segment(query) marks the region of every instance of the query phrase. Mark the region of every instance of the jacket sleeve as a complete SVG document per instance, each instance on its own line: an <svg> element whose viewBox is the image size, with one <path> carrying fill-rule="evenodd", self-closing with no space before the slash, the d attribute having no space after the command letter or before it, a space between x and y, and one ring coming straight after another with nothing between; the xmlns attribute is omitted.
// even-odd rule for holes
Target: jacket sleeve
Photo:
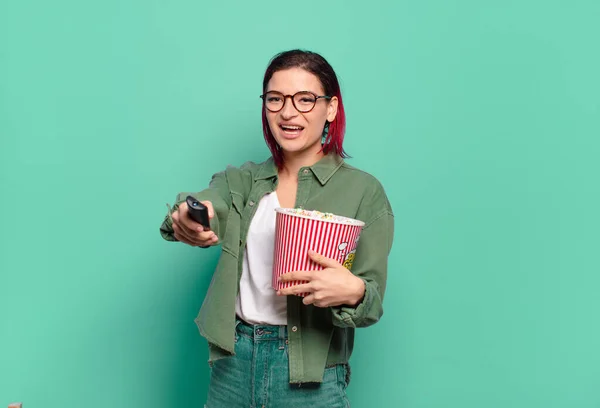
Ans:
<svg viewBox="0 0 600 408"><path fill-rule="evenodd" d="M200 201L210 201L214 209L214 216L210 221L211 228L220 239L225 236L228 216L232 203L231 195L226 173L226 171L214 174L208 188L202 191L194 193L190 193L182 192L177 195L173 208L170 208L160 228L161 237L168 241L177 241L173 234L172 221L171 214L178 209L180 204L184 202L189 194Z"/></svg>
<svg viewBox="0 0 600 408"><path fill-rule="evenodd" d="M356 306L341 306L331 307L334 325L342 328L349 327L353 328L369 326L379 321L383 313L382 304L386 286L388 263L388 258L392 246L394 231L394 216L382 186L377 182L377 188L373 195L364 200L359 211L358 219L368 219L361 233L352 267L352 273L362 279L365 284L365 293L362 301ZM365 216L370 213L369 219Z"/></svg>

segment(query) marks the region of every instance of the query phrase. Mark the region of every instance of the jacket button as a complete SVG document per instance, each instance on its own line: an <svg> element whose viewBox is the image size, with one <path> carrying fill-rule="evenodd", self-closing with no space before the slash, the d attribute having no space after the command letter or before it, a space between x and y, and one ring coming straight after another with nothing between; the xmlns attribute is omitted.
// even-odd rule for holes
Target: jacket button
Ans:
<svg viewBox="0 0 600 408"><path fill-rule="evenodd" d="M255 205L255 202L253 201L249 201L249 206L251 206L251 207Z"/></svg>
<svg viewBox="0 0 600 408"><path fill-rule="evenodd" d="M309 175L309 171L310 170L307 169L303 170L303 174L307 175L308 173Z"/></svg>
<svg viewBox="0 0 600 408"><path fill-rule="evenodd" d="M293 326L292 329L293 332L296 332L298 330L297 327L298 326Z"/></svg>

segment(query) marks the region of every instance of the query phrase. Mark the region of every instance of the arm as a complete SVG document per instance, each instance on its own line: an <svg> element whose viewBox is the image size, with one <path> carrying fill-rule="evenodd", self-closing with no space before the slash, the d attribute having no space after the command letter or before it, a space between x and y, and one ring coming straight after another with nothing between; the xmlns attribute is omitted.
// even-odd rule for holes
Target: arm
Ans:
<svg viewBox="0 0 600 408"><path fill-rule="evenodd" d="M354 263L351 271L334 259L309 251L309 255L313 261L324 267L325 273L318 271L294 271L281 275L279 279L283 282L305 281L279 290L277 295L297 295L308 293L302 300L305 305L313 304L318 307L329 307L332 313L332 323L339 327L365 327L376 323L383 314L382 303L386 285L388 257L391 249L394 230L394 217L388 201L379 183L375 183L375 188L365 194L356 218L368 220L362 230L356 251Z"/></svg>
<svg viewBox="0 0 600 408"><path fill-rule="evenodd" d="M351 271L353 275L361 279L364 283L364 293L356 305L331 306L333 325L340 327L367 327L377 322L383 314L383 309L382 305L386 286L388 266L388 257L392 247L394 231L394 217L392 209L383 187L378 181L374 180L371 188L365 192L364 198L359 207L356 218L364 220L365 224L361 233Z"/></svg>
<svg viewBox="0 0 600 408"><path fill-rule="evenodd" d="M382 303L386 286L388 259L392 244L394 229L394 218L391 210L383 210L363 228L358 245L355 260L352 267L352 273L363 280L365 289L363 299L355 306L344 305L331 307L333 324L339 327L367 327L377 322L383 314Z"/></svg>
<svg viewBox="0 0 600 408"><path fill-rule="evenodd" d="M160 228L161 237L168 241L177 241L173 234L172 220L171 216L185 200L188 195L193 195L198 201L210 201L214 209L214 217L210 220L211 228L218 237L224 237L228 215L231 207L231 197L228 180L225 172L221 172L214 175L213 176L208 188L198 193L187 193L183 192L178 194L173 209L169 210Z"/></svg>

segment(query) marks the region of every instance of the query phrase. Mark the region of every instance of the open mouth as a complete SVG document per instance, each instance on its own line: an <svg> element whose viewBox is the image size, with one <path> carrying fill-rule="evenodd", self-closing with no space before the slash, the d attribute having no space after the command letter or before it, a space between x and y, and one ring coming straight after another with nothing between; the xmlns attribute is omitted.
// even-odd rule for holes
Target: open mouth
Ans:
<svg viewBox="0 0 600 408"><path fill-rule="evenodd" d="M280 125L280 127L285 135L291 136L295 136L299 135L304 128L305 127L293 125Z"/></svg>

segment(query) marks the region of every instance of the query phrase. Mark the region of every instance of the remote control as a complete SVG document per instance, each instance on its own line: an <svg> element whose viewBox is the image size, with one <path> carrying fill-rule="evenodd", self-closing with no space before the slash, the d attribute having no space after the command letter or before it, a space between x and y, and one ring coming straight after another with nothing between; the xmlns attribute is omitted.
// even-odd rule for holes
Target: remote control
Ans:
<svg viewBox="0 0 600 408"><path fill-rule="evenodd" d="M188 213L191 218L195 221L202 225L206 231L210 230L210 225L208 212L208 208L204 205L191 196L186 197L186 201L188 208Z"/></svg>

